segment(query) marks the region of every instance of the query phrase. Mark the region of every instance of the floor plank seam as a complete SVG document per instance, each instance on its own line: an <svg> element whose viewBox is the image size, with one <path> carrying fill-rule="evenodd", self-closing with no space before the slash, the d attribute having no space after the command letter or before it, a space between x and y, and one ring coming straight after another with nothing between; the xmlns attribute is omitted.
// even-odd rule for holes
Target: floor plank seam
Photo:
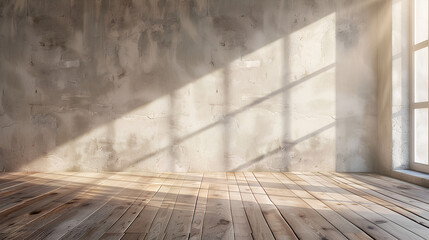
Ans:
<svg viewBox="0 0 429 240"><path fill-rule="evenodd" d="M372 200L368 199L368 196L369 195L372 197L381 201L385 201L369 193L362 192L362 191L353 186L350 186L348 187L350 191L350 187L351 188L355 189L356 191L367 195L362 195L365 198L370 201ZM404 215L400 212L397 211L399 210L392 209L387 205L383 205L387 208L405 217L410 220L415 222L419 224L423 224L417 220L405 215ZM394 203L390 203L390 204L403 210L413 215L418 216L418 215L411 212L405 208L404 208L401 206ZM342 185L347 184L345 183L341 183L336 179L331 179L334 181ZM326 178L328 176L322 173ZM351 192L354 194L356 193ZM429 227L427 226L426 226L424 227ZM386 197L388 197L387 195ZM378 204L377 202L376 204ZM420 215L419 217L421 217Z"/></svg>
<svg viewBox="0 0 429 240"><path fill-rule="evenodd" d="M276 208L280 215L281 217L282 215L283 219L286 223L291 229L294 233L298 240L299 239L288 222L280 212L276 205L273 202L274 207ZM265 194L270 200L272 203L272 201L268 196L268 195L265 190L259 182L257 178L255 177L253 172L251 172L251 173L254 177L258 183L260 187L261 187ZM268 220L266 218L266 217L263 213L264 218L268 225L269 227ZM275 235L272 229L270 227L271 232L275 239ZM259 202L257 202L260 208L261 210L261 206ZM255 194L251 188L250 188L253 193L254 194Z"/></svg>

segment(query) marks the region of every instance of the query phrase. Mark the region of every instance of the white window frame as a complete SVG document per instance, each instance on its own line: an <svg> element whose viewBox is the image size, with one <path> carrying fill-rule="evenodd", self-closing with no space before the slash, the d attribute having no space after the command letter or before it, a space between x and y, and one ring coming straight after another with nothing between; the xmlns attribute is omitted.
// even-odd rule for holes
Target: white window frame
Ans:
<svg viewBox="0 0 429 240"><path fill-rule="evenodd" d="M429 101L423 102L419 102L415 103L414 78L414 53L417 51L426 47L429 49L429 40L424 41L417 44L414 44L415 31L414 27L415 15L414 8L414 4L415 0L410 0L410 26L411 31L410 38L410 72L409 70L410 76L410 169L423 172L429 173L429 165L414 162L414 130L414 109L420 109L424 108L429 109ZM428 96L429 94L429 87L428 89ZM428 149L429 147L429 140L428 142ZM429 63L428 68L429 70ZM428 11L429 14L429 8ZM429 29L429 23L428 26Z"/></svg>

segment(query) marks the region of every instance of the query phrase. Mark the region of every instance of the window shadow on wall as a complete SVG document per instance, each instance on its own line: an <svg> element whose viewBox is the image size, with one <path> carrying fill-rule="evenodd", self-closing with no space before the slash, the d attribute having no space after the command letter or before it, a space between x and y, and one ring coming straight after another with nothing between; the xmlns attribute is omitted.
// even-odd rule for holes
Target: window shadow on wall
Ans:
<svg viewBox="0 0 429 240"><path fill-rule="evenodd" d="M0 59L4 64L0 66L2 94L2 165L5 170L46 169L40 165L48 162L48 169L85 170L148 170L161 171L226 170L265 169L258 162L277 154L267 166L272 170L290 170L303 168L316 155L313 151L315 144L324 149L326 140L333 155L326 156L332 170L348 170L350 160L365 170L373 152L368 146L356 147L363 142L371 142L367 129L373 129L373 113L364 98L373 95L373 62L363 63L366 59L373 59L372 50L361 54L362 44L374 47L367 39L360 39L366 22L360 22L359 14L374 14L373 2L352 1L348 3L330 0L316 1L64 1L47 4L43 1L30 1L26 4L4 3L1 7L3 32ZM334 72L333 76L320 78L332 81L327 86L332 102L326 102L336 113L323 115L331 119L327 124L307 122L303 125L301 121L309 117L298 109L303 98L312 99L316 86L309 87L313 92L305 92L311 79ZM334 25L322 25L328 29L314 29L322 34L334 33L334 39L319 46L334 46L334 61L326 61L306 47L312 37L306 29L333 14L335 15ZM315 137L328 126L335 129L335 136L311 140L299 148L294 148L300 140ZM246 142L241 131L252 129ZM279 51L280 58L272 57L268 51ZM301 44L298 37L302 37L308 42ZM237 129L244 122L251 125ZM321 167L314 163L311 169Z"/></svg>

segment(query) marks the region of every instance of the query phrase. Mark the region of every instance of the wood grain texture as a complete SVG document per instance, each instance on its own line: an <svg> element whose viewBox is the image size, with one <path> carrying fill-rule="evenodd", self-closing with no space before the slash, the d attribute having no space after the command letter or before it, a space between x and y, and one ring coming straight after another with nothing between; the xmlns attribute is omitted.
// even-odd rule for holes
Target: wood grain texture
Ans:
<svg viewBox="0 0 429 240"><path fill-rule="evenodd" d="M0 178L0 200L0 239L154 239L348 239L429 239L429 189L374 174L249 172L187 173L119 173L1 173Z"/></svg>
<svg viewBox="0 0 429 240"><path fill-rule="evenodd" d="M203 226L203 232L202 239L234 239L232 220L230 208L230 202L226 177L226 173L207 173L206 176L208 178L209 186L208 196L205 216Z"/></svg>
<svg viewBox="0 0 429 240"><path fill-rule="evenodd" d="M265 219L261 209L252 192L243 173L240 172L235 174L243 203L249 222L252 229L252 236L256 239L274 239L273 233L270 229L268 224Z"/></svg>
<svg viewBox="0 0 429 240"><path fill-rule="evenodd" d="M375 224L369 221L360 215L359 211L355 211L350 207L357 203L349 201L344 201L338 200L333 196L330 195L331 190L319 183L310 179L301 178L292 174L286 173L287 177L292 180L309 193L335 211L346 219L351 223L358 227L364 231L374 239L396 239L396 238Z"/></svg>
<svg viewBox="0 0 429 240"><path fill-rule="evenodd" d="M191 228L191 223L193 218L196 205L196 201L200 190L202 176L195 174L187 174L186 179L182 186L169 222L167 227L165 231L165 239L188 239L190 234Z"/></svg>
<svg viewBox="0 0 429 240"><path fill-rule="evenodd" d="M203 173L198 196L196 206L194 213L193 219L191 223L191 227L190 232L189 239L196 240L201 239L202 237L203 223L205 215L207 202L208 192L208 187L209 183L208 182L204 180L204 175Z"/></svg>
<svg viewBox="0 0 429 240"><path fill-rule="evenodd" d="M252 238L252 230L249 223L243 204L241 196L234 173L227 173L228 184L229 196L230 194L231 210L232 215L234 230L234 235L237 240L239 238L246 239Z"/></svg>
<svg viewBox="0 0 429 240"><path fill-rule="evenodd" d="M425 232L426 228L418 224L416 225L410 220L382 206L378 205L363 198L359 196L352 194L346 190L338 187L330 182L318 176L312 174L311 178L332 189L334 193L332 194L338 199L345 201L351 201L357 203L356 205L352 205L354 210L355 209L367 219L378 225L385 230L394 236L400 239L424 239L418 235L422 235L421 230L419 227L423 227L423 232Z"/></svg>
<svg viewBox="0 0 429 240"><path fill-rule="evenodd" d="M348 221L339 214L330 208L322 202L315 198L308 192L303 189L296 183L283 175L279 174L278 177L278 181L279 181L290 189L290 191L305 202L312 208L316 211L329 222L334 226L340 226L336 229L340 229L345 236L349 239L371 239L371 237L354 225ZM257 175L261 182L274 182L277 180L270 178L269 174L263 173L258 173L254 175Z"/></svg>
<svg viewBox="0 0 429 240"><path fill-rule="evenodd" d="M23 203L16 206L0 212L0 232L11 232L15 231L21 227L34 221L48 213L54 209L72 200L75 196L98 183L104 179L104 175L99 173L81 173L66 179L67 183L63 185L58 189L54 191L29 201Z"/></svg>

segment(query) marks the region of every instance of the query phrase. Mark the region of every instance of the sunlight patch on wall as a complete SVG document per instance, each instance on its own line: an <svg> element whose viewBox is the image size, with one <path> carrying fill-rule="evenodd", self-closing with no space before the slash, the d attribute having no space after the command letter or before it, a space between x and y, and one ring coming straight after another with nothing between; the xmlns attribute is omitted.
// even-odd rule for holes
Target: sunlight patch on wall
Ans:
<svg viewBox="0 0 429 240"><path fill-rule="evenodd" d="M295 170L333 170L335 155L335 105L335 14L331 14L282 39L277 40L231 62L223 68L218 69L195 80L130 112L117 116L112 113L111 122L89 130L84 134L62 145L49 153L53 162L69 165L62 168L79 171L117 170L126 171L205 171L244 170L270 170L285 169L289 166L299 166ZM286 121L291 123L287 131L291 139L285 139L294 146L287 150L289 158L284 158L284 138L282 130ZM60 161L61 156L76 156L75 163ZM284 115L285 108L291 108L290 114ZM292 80L287 85L283 81L285 77ZM289 42L290 46L284 46L285 38ZM39 161L34 161L34 167L40 165ZM285 102L284 95L289 96L289 101ZM285 61L286 51L290 57ZM52 164L56 169L61 167ZM47 156L42 156L45 162Z"/></svg>
<svg viewBox="0 0 429 240"><path fill-rule="evenodd" d="M301 83L289 91L289 118L287 123L288 127L288 135L287 140L290 171L315 171L319 170L330 171L335 170L336 150L336 132L335 128L336 114L336 73L335 69L336 55L336 15L333 13L295 32L290 35L288 44L289 50L288 67L288 85L298 81Z"/></svg>
<svg viewBox="0 0 429 240"><path fill-rule="evenodd" d="M393 169L401 169L408 168L409 164L409 109L408 105L409 93L408 50L408 20L408 1L400 0L393 0L392 5L392 86L392 165Z"/></svg>
<svg viewBox="0 0 429 240"><path fill-rule="evenodd" d="M171 130L179 142L172 142L174 146L174 164L178 168L194 171L222 171L222 169L234 169L244 167L257 168L257 164L247 167L246 163L279 148L281 144L281 123L282 95L281 82L283 65L282 58L282 40L280 39L258 49L231 62L225 67L188 84L175 91L173 95L174 112L173 117L174 126ZM277 156L274 160L281 164L281 157Z"/></svg>

